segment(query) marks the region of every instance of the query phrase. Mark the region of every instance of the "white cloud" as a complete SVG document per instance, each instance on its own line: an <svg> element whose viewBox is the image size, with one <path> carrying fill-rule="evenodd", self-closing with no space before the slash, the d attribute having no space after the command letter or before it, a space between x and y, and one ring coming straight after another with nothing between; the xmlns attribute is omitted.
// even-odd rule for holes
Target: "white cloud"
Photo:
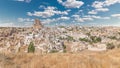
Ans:
<svg viewBox="0 0 120 68"><path fill-rule="evenodd" d="M72 17L77 18L80 16L78 15L74 14L76 15L72 15Z"/></svg>
<svg viewBox="0 0 120 68"><path fill-rule="evenodd" d="M113 14L110 16L115 17L120 17L120 14Z"/></svg>
<svg viewBox="0 0 120 68"><path fill-rule="evenodd" d="M110 17L102 17L102 19L110 19Z"/></svg>
<svg viewBox="0 0 120 68"><path fill-rule="evenodd" d="M88 16L81 17L78 15L72 15L73 18L74 16L74 20L78 22L82 22L89 21L93 21L94 19L92 17Z"/></svg>
<svg viewBox="0 0 120 68"><path fill-rule="evenodd" d="M57 21L54 19L45 19L43 20L42 21L43 24L47 24Z"/></svg>
<svg viewBox="0 0 120 68"><path fill-rule="evenodd" d="M40 5L39 8L39 9L43 8L41 9L45 9L45 6L44 5Z"/></svg>
<svg viewBox="0 0 120 68"><path fill-rule="evenodd" d="M16 24L21 27L21 26L24 27L29 27L33 25L34 19L26 18L18 18L17 20L19 24L20 25Z"/></svg>
<svg viewBox="0 0 120 68"><path fill-rule="evenodd" d="M119 3L120 3L120 0L106 0L104 1L97 1L93 2L92 7L94 7L97 11L101 11L106 12L104 11L109 11L109 9L104 7L108 7L114 4Z"/></svg>
<svg viewBox="0 0 120 68"><path fill-rule="evenodd" d="M95 1L92 5L92 7L97 8L95 9L99 8L103 8L104 2Z"/></svg>
<svg viewBox="0 0 120 68"><path fill-rule="evenodd" d="M65 20L69 20L71 18L67 17L60 17L59 19Z"/></svg>
<svg viewBox="0 0 120 68"><path fill-rule="evenodd" d="M91 11L89 11L88 14L97 14L97 11L93 10Z"/></svg>
<svg viewBox="0 0 120 68"><path fill-rule="evenodd" d="M93 18L89 17L81 18L85 21L93 21Z"/></svg>
<svg viewBox="0 0 120 68"><path fill-rule="evenodd" d="M104 3L105 3L104 6L108 6L118 3L120 3L120 0L105 0Z"/></svg>
<svg viewBox="0 0 120 68"><path fill-rule="evenodd" d="M45 19L41 21L45 24L53 23L54 22L58 22L62 20L69 20L71 18L64 16L58 18L46 19Z"/></svg>
<svg viewBox="0 0 120 68"><path fill-rule="evenodd" d="M13 1L23 2L30 3L32 1L30 0L15 0Z"/></svg>
<svg viewBox="0 0 120 68"><path fill-rule="evenodd" d="M34 20L35 19L25 18L18 18L18 22L33 22Z"/></svg>
<svg viewBox="0 0 120 68"><path fill-rule="evenodd" d="M120 0L107 0L103 1L95 1L92 5L92 7L97 8L101 8L113 5L113 4L120 3Z"/></svg>
<svg viewBox="0 0 120 68"><path fill-rule="evenodd" d="M89 17L96 19L100 19L102 17L93 15Z"/></svg>
<svg viewBox="0 0 120 68"><path fill-rule="evenodd" d="M106 0L104 1L97 1L93 2L92 7L96 8L95 9L94 11L99 12L104 12L109 11L109 9L105 7L108 7L114 4L119 3L120 3L120 0ZM87 13L89 13L89 14L93 11Z"/></svg>
<svg viewBox="0 0 120 68"><path fill-rule="evenodd" d="M99 8L95 10L98 11L105 12L110 10L107 8Z"/></svg>
<svg viewBox="0 0 120 68"><path fill-rule="evenodd" d="M110 19L110 17L104 17L92 15L86 15L88 16L83 16L85 17L95 19Z"/></svg>
<svg viewBox="0 0 120 68"><path fill-rule="evenodd" d="M27 15L32 16L36 16L44 18L51 17L55 15L61 15L59 14L64 15L68 15L68 12L70 11L58 11L56 7L52 7L50 6L46 8L45 7L44 11L34 11L34 13L28 12L27 11Z"/></svg>
<svg viewBox="0 0 120 68"><path fill-rule="evenodd" d="M68 0L64 2L61 0L57 0L59 3L68 8L80 8L84 3L85 2L74 0Z"/></svg>
<svg viewBox="0 0 120 68"><path fill-rule="evenodd" d="M104 17L92 15L86 15L82 17L81 17L78 15L72 15L72 17L73 17L75 21L79 22L92 21L95 19L110 19L110 17Z"/></svg>
<svg viewBox="0 0 120 68"><path fill-rule="evenodd" d="M8 23L0 23L0 27L13 27L14 25L14 23L10 22Z"/></svg>
<svg viewBox="0 0 120 68"><path fill-rule="evenodd" d="M25 1L23 0L14 0L17 1Z"/></svg>
<svg viewBox="0 0 120 68"><path fill-rule="evenodd" d="M92 7L94 7L96 9L91 11L93 11L100 12L98 11L104 12L109 11L109 9L104 7L107 7L105 6L105 2L103 1L104 2L100 1L95 1L94 3L93 1Z"/></svg>

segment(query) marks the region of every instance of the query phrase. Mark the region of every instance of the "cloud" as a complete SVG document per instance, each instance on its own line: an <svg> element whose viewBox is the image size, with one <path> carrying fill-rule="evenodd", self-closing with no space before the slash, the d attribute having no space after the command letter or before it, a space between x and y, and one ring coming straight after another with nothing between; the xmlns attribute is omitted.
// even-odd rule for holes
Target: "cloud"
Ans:
<svg viewBox="0 0 120 68"><path fill-rule="evenodd" d="M32 1L30 0L15 0L13 1L23 2L30 3Z"/></svg>
<svg viewBox="0 0 120 68"><path fill-rule="evenodd" d="M65 20L69 20L71 18L67 17L61 17L58 19L62 20L60 19Z"/></svg>
<svg viewBox="0 0 120 68"><path fill-rule="evenodd" d="M46 19L42 20L43 24L50 24L50 23L62 21L69 20L71 18L64 16L58 18Z"/></svg>
<svg viewBox="0 0 120 68"><path fill-rule="evenodd" d="M105 5L106 5L104 1L95 1L95 2L93 2L92 7L94 7L96 9L94 10L95 12L106 12L106 11L109 11L109 9L108 8L105 8L106 6ZM94 11L92 10L92 11Z"/></svg>
<svg viewBox="0 0 120 68"><path fill-rule="evenodd" d="M112 14L111 16L113 17L120 18L120 14Z"/></svg>
<svg viewBox="0 0 120 68"><path fill-rule="evenodd" d="M42 20L42 23L45 24L49 24L56 21L54 18L52 19L46 19Z"/></svg>
<svg viewBox="0 0 120 68"><path fill-rule="evenodd" d="M106 0L104 1L97 1L93 2L92 7L94 7L97 11L101 11L106 12L104 11L109 11L109 9L104 7L108 7L114 4L119 3L120 3L120 0Z"/></svg>
<svg viewBox="0 0 120 68"><path fill-rule="evenodd" d="M85 2L74 0L68 0L64 2L62 1L64 0L57 0L58 2L67 8L80 8L84 3Z"/></svg>
<svg viewBox="0 0 120 68"><path fill-rule="evenodd" d="M88 14L97 14L97 11L93 10L91 11L89 11Z"/></svg>
<svg viewBox="0 0 120 68"><path fill-rule="evenodd" d="M11 27L15 26L13 22L8 22L10 23L0 23L0 27Z"/></svg>
<svg viewBox="0 0 120 68"><path fill-rule="evenodd" d="M93 18L89 16L80 17L79 15L72 15L72 17L73 17L75 21L79 22L92 21L93 21Z"/></svg>
<svg viewBox="0 0 120 68"><path fill-rule="evenodd" d="M110 6L117 3L120 3L120 0L107 0L103 1L97 1L93 2L92 7L97 8L101 8Z"/></svg>
<svg viewBox="0 0 120 68"><path fill-rule="evenodd" d="M96 1L94 3L93 1L92 7L97 8L95 9L103 8L104 2Z"/></svg>
<svg viewBox="0 0 120 68"><path fill-rule="evenodd" d="M46 8L44 8L44 11L34 11L34 13L28 12L27 13L28 16L35 16L44 18L51 17L55 15L68 15L68 12L70 11L58 11L56 7L49 6Z"/></svg>
<svg viewBox="0 0 120 68"><path fill-rule="evenodd" d="M45 6L44 5L40 5L39 8L39 9L43 8L41 9L45 9Z"/></svg>
<svg viewBox="0 0 120 68"><path fill-rule="evenodd" d="M110 19L110 17L102 17L102 19Z"/></svg>
<svg viewBox="0 0 120 68"><path fill-rule="evenodd" d="M120 0L105 0L104 2L104 6L110 6L117 3L120 3Z"/></svg>
<svg viewBox="0 0 120 68"><path fill-rule="evenodd" d="M104 17L93 15L87 15L83 17L85 17L95 19L110 19L110 17Z"/></svg>
<svg viewBox="0 0 120 68"><path fill-rule="evenodd" d="M25 18L18 18L18 20L17 18L18 22L33 22L34 20L35 19Z"/></svg>
<svg viewBox="0 0 120 68"><path fill-rule="evenodd" d="M107 8L99 8L95 10L98 11L105 12L110 10Z"/></svg>
<svg viewBox="0 0 120 68"><path fill-rule="evenodd" d="M99 12L104 12L109 11L109 9L105 7L108 7L117 3L120 3L120 0L106 0L104 1L94 1L92 5L93 8L95 8L95 10L94 11ZM88 14L93 14L91 13L95 14L94 13L93 11L94 10L90 11L89 10Z"/></svg>
<svg viewBox="0 0 120 68"><path fill-rule="evenodd" d="M110 17L104 17L92 15L86 15L82 17L81 17L78 15L72 15L72 17L73 17L75 21L79 22L92 21L95 19L110 19Z"/></svg>
<svg viewBox="0 0 120 68"><path fill-rule="evenodd" d="M21 26L24 27L29 27L33 25L34 19L26 18L18 18L17 20L19 24L20 28ZM17 23L17 25L18 25L18 24Z"/></svg>

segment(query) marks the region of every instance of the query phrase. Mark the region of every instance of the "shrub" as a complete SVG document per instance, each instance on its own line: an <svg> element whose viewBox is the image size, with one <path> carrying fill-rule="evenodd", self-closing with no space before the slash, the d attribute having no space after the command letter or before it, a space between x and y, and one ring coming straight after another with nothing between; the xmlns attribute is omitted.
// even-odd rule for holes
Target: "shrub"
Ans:
<svg viewBox="0 0 120 68"><path fill-rule="evenodd" d="M119 45L118 43L117 48L120 48L120 44Z"/></svg>
<svg viewBox="0 0 120 68"><path fill-rule="evenodd" d="M49 52L51 53L57 53L58 51L54 49Z"/></svg>
<svg viewBox="0 0 120 68"><path fill-rule="evenodd" d="M91 35L89 31L88 33L85 34L89 36Z"/></svg>
<svg viewBox="0 0 120 68"><path fill-rule="evenodd" d="M100 37L92 36L90 37L91 41L91 42L98 43L96 42L101 42L101 38Z"/></svg>
<svg viewBox="0 0 120 68"><path fill-rule="evenodd" d="M116 47L112 44L114 43L108 43L107 45L107 49L114 49Z"/></svg>
<svg viewBox="0 0 120 68"><path fill-rule="evenodd" d="M66 50L66 44L65 46L63 42L62 44L63 48L63 53L64 53L68 52Z"/></svg>
<svg viewBox="0 0 120 68"><path fill-rule="evenodd" d="M89 42L89 40L85 38L79 38L80 42L81 41Z"/></svg>
<svg viewBox="0 0 120 68"><path fill-rule="evenodd" d="M63 44L65 43L62 43L63 49L66 49L66 45Z"/></svg>
<svg viewBox="0 0 120 68"><path fill-rule="evenodd" d="M99 37L97 37L96 40L97 42L101 42L101 38Z"/></svg>
<svg viewBox="0 0 120 68"><path fill-rule="evenodd" d="M68 41L74 41L73 37L69 36L66 38Z"/></svg>
<svg viewBox="0 0 120 68"><path fill-rule="evenodd" d="M117 39L117 37L115 36L110 36L107 38L113 39Z"/></svg>
<svg viewBox="0 0 120 68"><path fill-rule="evenodd" d="M28 53L34 53L35 49L33 41L32 43L31 41L28 47Z"/></svg>
<svg viewBox="0 0 120 68"><path fill-rule="evenodd" d="M58 26L61 28L65 28L65 26Z"/></svg>

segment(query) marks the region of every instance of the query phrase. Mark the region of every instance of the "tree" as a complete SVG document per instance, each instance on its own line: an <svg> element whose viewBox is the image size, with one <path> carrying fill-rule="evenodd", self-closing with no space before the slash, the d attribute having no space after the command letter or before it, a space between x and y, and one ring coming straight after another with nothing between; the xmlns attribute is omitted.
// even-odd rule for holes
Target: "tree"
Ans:
<svg viewBox="0 0 120 68"><path fill-rule="evenodd" d="M35 49L33 41L32 43L31 41L28 47L28 53L34 53Z"/></svg>

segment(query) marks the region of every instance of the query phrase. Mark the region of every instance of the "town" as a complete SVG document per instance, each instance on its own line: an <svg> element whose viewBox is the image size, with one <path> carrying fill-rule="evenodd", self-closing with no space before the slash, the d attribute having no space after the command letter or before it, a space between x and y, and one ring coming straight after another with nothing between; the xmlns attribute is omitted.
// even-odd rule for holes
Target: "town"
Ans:
<svg viewBox="0 0 120 68"><path fill-rule="evenodd" d="M38 53L42 54L47 53L52 53L59 52L66 53L64 52L71 53L85 51L85 50L92 51L105 51L117 48L120 48L120 28L118 27L107 26L105 27L96 27L90 26L92 27L82 26L60 26L48 27L43 25L39 19L35 19L34 23L32 27L0 27L0 52L5 53L3 52L14 53L19 53L17 52L24 53L28 53L28 48L31 42L34 44L34 49L35 47L34 53Z"/></svg>

